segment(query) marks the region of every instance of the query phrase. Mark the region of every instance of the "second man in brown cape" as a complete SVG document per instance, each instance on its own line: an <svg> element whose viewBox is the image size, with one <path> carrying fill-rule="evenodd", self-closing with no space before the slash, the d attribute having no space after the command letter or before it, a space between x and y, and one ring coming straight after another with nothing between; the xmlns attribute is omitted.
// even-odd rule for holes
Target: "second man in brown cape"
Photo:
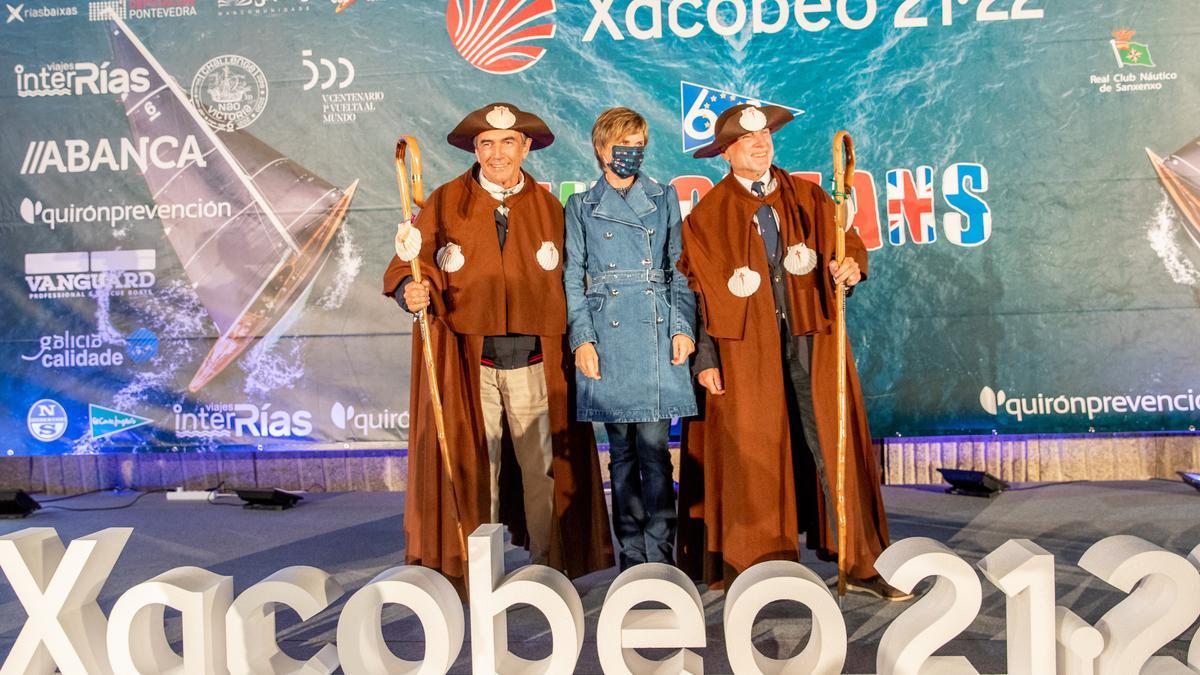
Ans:
<svg viewBox="0 0 1200 675"><path fill-rule="evenodd" d="M807 531L807 544L825 558L836 556L837 543L831 486L835 484L837 428L836 347L833 331L835 283L844 282L851 288L866 277L867 253L856 232L846 232L847 258L841 266L834 264L834 204L820 186L796 178L774 165L773 133L793 118L783 107L739 104L723 112L714 123L714 142L694 153L697 158L721 155L730 164L730 173L706 195L683 223L683 253L678 266L698 295L701 318L694 372L706 392L702 416L686 422L680 481L679 563L695 578L724 583L757 562L798 558L798 531ZM847 476L846 491L848 534L849 588L893 601L908 598L879 578L873 563L889 542L875 456L853 359L849 359Z"/></svg>

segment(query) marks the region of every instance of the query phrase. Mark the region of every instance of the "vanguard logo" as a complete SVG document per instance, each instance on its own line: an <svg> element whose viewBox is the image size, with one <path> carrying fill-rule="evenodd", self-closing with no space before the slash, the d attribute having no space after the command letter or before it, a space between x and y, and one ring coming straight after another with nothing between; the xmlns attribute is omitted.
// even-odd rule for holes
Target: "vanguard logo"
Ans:
<svg viewBox="0 0 1200 675"><path fill-rule="evenodd" d="M1165 413L1200 411L1200 394L1189 388L1186 393L1130 395L1126 394L1081 396L1065 395L1045 395L1041 393L1030 397L1011 397L1003 390L997 391L986 385L981 391L979 399L982 408L991 415L998 415L1001 409L1021 422L1027 417L1054 415L1086 415L1090 421L1098 414Z"/></svg>
<svg viewBox="0 0 1200 675"><path fill-rule="evenodd" d="M93 404L89 404L89 425L92 439L96 440L108 437L118 433L149 424L152 420L139 416L107 408Z"/></svg>
<svg viewBox="0 0 1200 675"><path fill-rule="evenodd" d="M39 70L27 72L24 65L14 66L18 97L62 96L95 94L110 95L125 95L131 93L143 93L149 90L149 72L147 68L137 67L127 71L122 68L111 68L108 61L98 64L93 62L57 63L41 66Z"/></svg>
<svg viewBox="0 0 1200 675"><path fill-rule="evenodd" d="M131 295L139 292L146 293L156 283L156 251L152 249L138 250L86 251L25 254L25 278L29 291L29 298L35 300L77 297L85 297L99 290L117 291L113 295Z"/></svg>
<svg viewBox="0 0 1200 675"><path fill-rule="evenodd" d="M522 71L532 66L543 57L546 49L529 43L553 38L557 29L551 18L556 10L555 0L450 0L447 12L447 29L455 49L471 65L487 73L507 75Z"/></svg>
<svg viewBox="0 0 1200 675"><path fill-rule="evenodd" d="M122 137L116 143L118 149L114 153L113 142L104 137L94 143L81 139L62 140L62 148L56 140L30 141L20 171L22 175L43 174L52 169L58 173L92 173L104 169L115 172L128 170L132 166L142 173L150 166L161 169L179 169L193 164L205 168L207 163L195 137L189 134L181 140L173 136L141 137L135 141Z"/></svg>

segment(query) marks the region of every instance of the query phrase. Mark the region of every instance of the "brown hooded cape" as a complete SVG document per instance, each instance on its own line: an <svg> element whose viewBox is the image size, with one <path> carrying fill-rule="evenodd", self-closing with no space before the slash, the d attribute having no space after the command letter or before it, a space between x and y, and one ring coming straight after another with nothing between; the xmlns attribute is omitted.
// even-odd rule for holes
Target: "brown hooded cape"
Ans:
<svg viewBox="0 0 1200 675"><path fill-rule="evenodd" d="M484 336L517 333L540 336L544 359L553 447L556 525L549 552L551 566L573 578L615 564L592 426L571 422L575 394L568 385L574 364L565 345L566 309L561 262L547 271L535 254L549 241L561 257L564 235L562 204L526 173L524 190L508 199L509 227L504 250L500 249L493 216L499 204L474 178L477 166L434 191L414 222L422 237L421 270L433 287L430 328L460 514L466 536L489 519L489 466L480 398L480 363ZM438 444L419 330L413 332L407 502L405 512L406 562L438 569L459 584L465 573ZM507 435L501 471L501 519L512 530L515 543L525 539L520 477ZM438 268L435 253L450 242L459 245L465 261L461 269L449 273ZM384 294L393 296L411 268L394 255L384 276Z"/></svg>
<svg viewBox="0 0 1200 675"><path fill-rule="evenodd" d="M705 395L702 416L685 421L680 486L678 563L695 579L727 582L755 563L775 559L798 560L798 530L808 529L808 546L837 555L836 517L825 510L821 484L815 478L797 487L793 478L791 429L787 411L781 348L765 250L751 220L765 200L779 213L783 247L803 243L819 255L815 270L803 275L786 273L790 323L793 335L813 334L812 395L828 486L836 486L837 445L836 341L833 335L834 287L827 268L835 253L834 202L819 186L791 176L774 165L771 170L780 187L764 200L749 193L731 174L711 189L683 223L683 253L678 267L697 294L704 326L717 345L726 392L720 396ZM860 578L875 576L874 562L889 542L880 487L880 467L872 445L858 376L851 356L848 365L848 429L846 493L849 573ZM748 297L737 297L726 285L738 267L748 267L762 276L760 287ZM852 230L846 233L847 255L856 258L866 279L867 254L859 236ZM796 489L809 510L797 515Z"/></svg>

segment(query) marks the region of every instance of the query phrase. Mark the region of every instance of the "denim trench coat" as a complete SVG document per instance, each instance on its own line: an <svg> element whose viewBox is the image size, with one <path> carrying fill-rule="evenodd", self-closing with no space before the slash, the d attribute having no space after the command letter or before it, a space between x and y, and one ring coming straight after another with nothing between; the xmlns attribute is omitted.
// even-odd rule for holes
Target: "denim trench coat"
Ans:
<svg viewBox="0 0 1200 675"><path fill-rule="evenodd" d="M594 342L599 355L600 381L588 379L576 368L577 398L576 412L578 421L624 423L643 422L697 414L697 407L688 364L672 365L672 337L679 333L695 340L696 300L684 276L674 271L681 252L681 218L676 191L639 173L625 199L601 177L589 191L572 195L567 202L564 276L568 313L569 344L572 351L588 342Z"/></svg>

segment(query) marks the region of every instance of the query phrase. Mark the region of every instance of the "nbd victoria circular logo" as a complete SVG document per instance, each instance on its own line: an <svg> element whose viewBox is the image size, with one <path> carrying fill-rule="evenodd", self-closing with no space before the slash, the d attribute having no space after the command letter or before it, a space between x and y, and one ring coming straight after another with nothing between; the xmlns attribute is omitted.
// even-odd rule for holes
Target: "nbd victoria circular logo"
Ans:
<svg viewBox="0 0 1200 675"><path fill-rule="evenodd" d="M555 0L518 0L507 2L497 2L493 0L450 0L447 12L447 30L458 53L469 63L479 69L492 74L513 74L529 68L542 58L546 50L534 43L554 38L556 28L552 16L556 10Z"/></svg>
<svg viewBox="0 0 1200 675"><path fill-rule="evenodd" d="M266 105L268 96L267 80L261 68L251 60L237 55L228 54L213 58L204 64L195 75L190 88L190 95L193 103L201 115L213 129L227 132L247 127L258 119Z"/></svg>

